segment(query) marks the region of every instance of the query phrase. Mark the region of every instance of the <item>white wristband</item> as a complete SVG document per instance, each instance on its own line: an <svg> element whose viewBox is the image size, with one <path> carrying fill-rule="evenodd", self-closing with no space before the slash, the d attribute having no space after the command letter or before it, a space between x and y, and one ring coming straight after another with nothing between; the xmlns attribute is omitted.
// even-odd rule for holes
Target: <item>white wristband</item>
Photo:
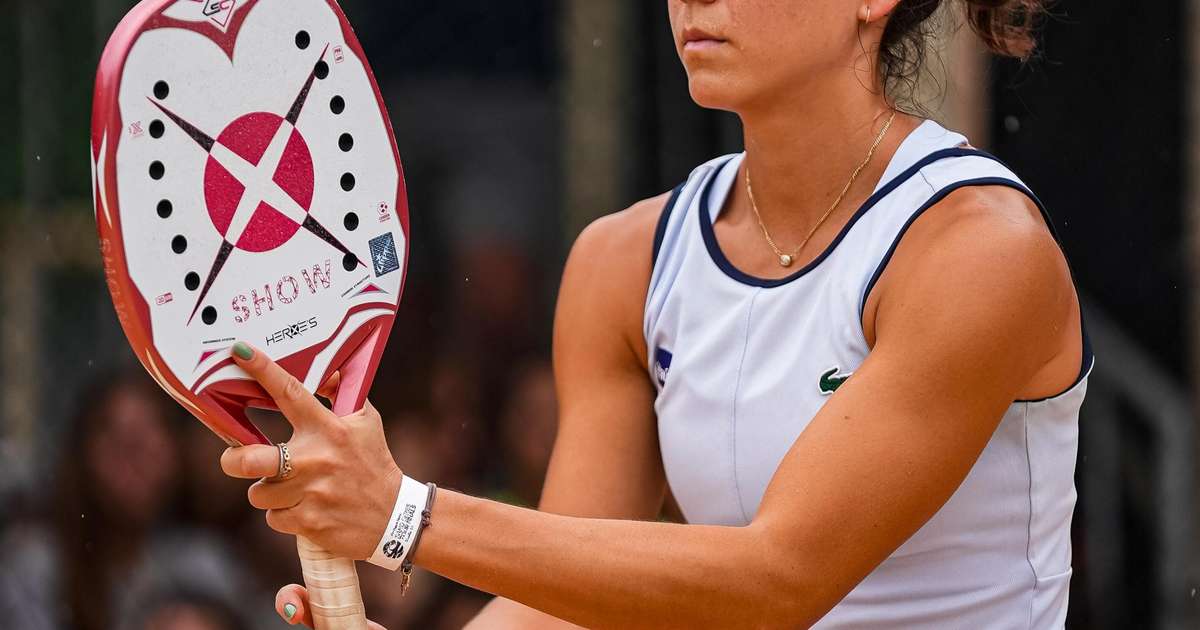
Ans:
<svg viewBox="0 0 1200 630"><path fill-rule="evenodd" d="M368 562L393 571L400 567L411 550L413 542L419 530L428 497L428 486L404 475L398 494L396 502L384 533Z"/></svg>

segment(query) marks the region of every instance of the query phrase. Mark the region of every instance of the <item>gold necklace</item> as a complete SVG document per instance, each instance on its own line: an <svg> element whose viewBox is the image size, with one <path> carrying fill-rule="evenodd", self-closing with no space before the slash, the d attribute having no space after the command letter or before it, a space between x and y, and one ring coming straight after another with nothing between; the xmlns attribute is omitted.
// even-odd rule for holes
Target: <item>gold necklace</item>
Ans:
<svg viewBox="0 0 1200 630"><path fill-rule="evenodd" d="M791 266L796 256L807 244L816 232L840 205L861 173L871 161L877 149L886 136L896 117L894 110L876 138L865 159L853 172L849 180L841 192L829 208L816 223L797 247L789 254L783 251L776 243L770 235L764 223L754 198L752 187L749 163L746 167L746 187L751 206L766 241L778 257L779 264L786 268Z"/></svg>

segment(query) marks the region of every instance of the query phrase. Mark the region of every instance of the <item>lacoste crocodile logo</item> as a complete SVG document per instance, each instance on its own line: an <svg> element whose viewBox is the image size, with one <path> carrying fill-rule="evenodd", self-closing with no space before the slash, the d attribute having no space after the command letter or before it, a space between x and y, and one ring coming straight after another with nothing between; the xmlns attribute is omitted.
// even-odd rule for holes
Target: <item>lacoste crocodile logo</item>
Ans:
<svg viewBox="0 0 1200 630"><path fill-rule="evenodd" d="M821 396L828 396L833 394L852 374L840 375L840 367L834 367L822 374L817 385Z"/></svg>

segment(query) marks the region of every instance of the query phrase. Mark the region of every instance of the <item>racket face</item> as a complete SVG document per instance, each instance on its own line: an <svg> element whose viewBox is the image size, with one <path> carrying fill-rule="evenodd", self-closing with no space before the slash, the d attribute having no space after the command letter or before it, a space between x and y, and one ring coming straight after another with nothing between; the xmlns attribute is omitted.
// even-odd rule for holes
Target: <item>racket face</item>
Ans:
<svg viewBox="0 0 1200 630"><path fill-rule="evenodd" d="M94 97L92 144L96 215L107 281L122 326L141 363L168 392L230 444L265 443L265 436L245 418L245 406L270 407L269 397L232 362L229 350L235 341L247 341L268 354L313 392L337 370L342 377L334 410L349 412L362 405L392 324L403 286L408 254L408 212L402 169L388 116L368 62L344 14L333 0L144 0L118 26L100 60Z"/></svg>

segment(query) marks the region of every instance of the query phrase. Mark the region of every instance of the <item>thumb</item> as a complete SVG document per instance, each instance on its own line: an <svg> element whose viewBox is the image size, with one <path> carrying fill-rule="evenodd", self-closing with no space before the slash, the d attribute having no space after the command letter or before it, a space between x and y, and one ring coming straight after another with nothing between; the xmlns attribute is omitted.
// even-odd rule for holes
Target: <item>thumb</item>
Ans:
<svg viewBox="0 0 1200 630"><path fill-rule="evenodd" d="M308 597L307 588L297 584L290 584L280 589L276 597L275 607L277 611L286 622L292 625L299 623L309 628L315 627L311 616ZM368 620L368 630L387 630L382 625Z"/></svg>
<svg viewBox="0 0 1200 630"><path fill-rule="evenodd" d="M308 603L308 595L306 587L296 584L290 584L280 589L276 596L275 605L276 611L290 626L299 623L310 628L315 627L310 614Z"/></svg>

